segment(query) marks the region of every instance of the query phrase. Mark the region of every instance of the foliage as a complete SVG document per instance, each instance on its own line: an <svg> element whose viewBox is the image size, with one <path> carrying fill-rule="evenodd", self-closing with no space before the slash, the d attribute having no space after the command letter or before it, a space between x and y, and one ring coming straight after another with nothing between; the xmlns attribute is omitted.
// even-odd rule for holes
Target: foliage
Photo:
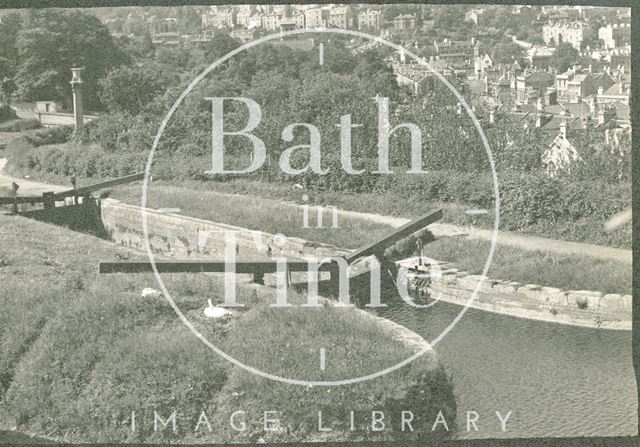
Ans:
<svg viewBox="0 0 640 447"><path fill-rule="evenodd" d="M73 132L74 128L73 126L61 126L57 127L46 128L29 135L25 135L25 137L33 146L37 147L47 145L59 144L66 143L70 138Z"/></svg>
<svg viewBox="0 0 640 447"><path fill-rule="evenodd" d="M499 43L493 46L492 56L494 63L503 64L512 64L515 60L522 66L524 59L524 52L522 48L518 45L512 42L507 43Z"/></svg>
<svg viewBox="0 0 640 447"><path fill-rule="evenodd" d="M154 71L149 67L136 68L128 67L121 67L112 71L99 81L100 91L100 100L109 112L125 114L134 116L138 114L159 95L163 92L163 86L160 80L154 75Z"/></svg>
<svg viewBox="0 0 640 447"><path fill-rule="evenodd" d="M2 44L0 47L0 71L0 79L13 76L17 68L19 62L19 58L17 46L17 37L18 33L21 28L23 19L20 13L16 12L3 15L0 25L0 41Z"/></svg>
<svg viewBox="0 0 640 447"><path fill-rule="evenodd" d="M20 63L17 70L16 81L20 88L21 96L26 100L57 100L68 106L70 102L69 85L72 67L83 67L82 77L84 84L83 89L85 106L88 110L101 108L97 93L98 89L98 80L110 70L128 61L123 53L115 44L108 30L97 18L72 10L48 9L46 10L29 10L18 34L16 45L19 53Z"/></svg>
<svg viewBox="0 0 640 447"><path fill-rule="evenodd" d="M5 103L9 106L11 102L12 95L16 92L18 88L14 80L11 78L4 77L0 83L0 90L4 98Z"/></svg>
<svg viewBox="0 0 640 447"><path fill-rule="evenodd" d="M549 62L550 66L556 69L558 73L564 73L571 67L579 62L580 58L580 52L568 43L560 43L557 47Z"/></svg>
<svg viewBox="0 0 640 447"><path fill-rule="evenodd" d="M0 107L0 123L7 122L5 121L13 120L17 119L17 115L15 111L10 107L7 105L3 105L1 106Z"/></svg>
<svg viewBox="0 0 640 447"><path fill-rule="evenodd" d="M40 122L36 119L14 119L7 121L0 124L0 132L21 132L26 130L35 129L40 127Z"/></svg>

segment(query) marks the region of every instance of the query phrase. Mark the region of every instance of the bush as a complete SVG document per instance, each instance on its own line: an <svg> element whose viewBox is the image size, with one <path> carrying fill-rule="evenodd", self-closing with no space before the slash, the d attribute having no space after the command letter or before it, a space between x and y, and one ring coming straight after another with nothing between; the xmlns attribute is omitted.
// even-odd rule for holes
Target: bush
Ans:
<svg viewBox="0 0 640 447"><path fill-rule="evenodd" d="M0 105L0 123L11 120L14 120L18 118L16 113L10 106L6 105L2 105L1 107Z"/></svg>
<svg viewBox="0 0 640 447"><path fill-rule="evenodd" d="M13 119L0 124L0 132L21 132L26 130L35 129L40 127L40 122L36 119Z"/></svg>
<svg viewBox="0 0 640 447"><path fill-rule="evenodd" d="M61 126L59 127L54 127L40 130L31 135L26 136L27 140L36 147L47 145L59 144L66 143L72 135L74 127L72 126Z"/></svg>

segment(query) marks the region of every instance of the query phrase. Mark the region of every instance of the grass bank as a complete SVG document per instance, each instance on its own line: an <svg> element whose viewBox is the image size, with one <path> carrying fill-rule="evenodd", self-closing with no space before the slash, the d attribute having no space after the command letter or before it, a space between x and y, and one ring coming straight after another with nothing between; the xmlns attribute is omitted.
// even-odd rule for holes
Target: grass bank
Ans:
<svg viewBox="0 0 640 447"><path fill-rule="evenodd" d="M148 206L155 208L179 208L181 214L271 233L280 233L343 248L353 249L377 239L392 230L390 226L356 218L341 216L339 220L339 229L331 229L330 212L325 212L324 220L326 228L302 228L302 211L279 200L240 195L231 196L215 192L154 183L148 193ZM612 260L602 260L587 256L566 255L536 251L531 251L509 246L497 246L488 275L493 278L574 290L595 290L607 293L631 294L632 265ZM456 237L438 239L426 246L425 253L432 258L453 263L460 269L476 275L482 272L491 244L487 241ZM133 204L140 204L141 189L138 184L112 190L111 197ZM409 243L406 249L413 250L416 246ZM311 226L316 216L311 211ZM419 208L423 213L431 208ZM450 209L445 209L445 216Z"/></svg>
<svg viewBox="0 0 640 447"><path fill-rule="evenodd" d="M0 419L7 429L74 442L236 442L277 441L427 438L446 436L441 430L429 431L440 409L453 429L455 405L451 383L442 368L426 357L379 379L348 386L324 387L293 386L260 378L226 362L201 343L180 322L164 298L141 298L140 291L157 283L151 275L97 275L97 262L128 252L125 248L88 236L20 217L0 215L0 275L0 302L4 311L0 315ZM248 288L238 288L238 299L247 305L228 319L211 321L201 316L207 299L222 302L222 281L215 275L175 275L163 276L181 310L208 339L239 360L272 373L307 380L337 380L370 373L407 357L413 351L356 310L326 306L316 309L293 308L276 309ZM365 424L373 409L386 412L389 424L384 432L372 433ZM399 433L399 410L413 410L420 425L414 433ZM165 420L176 410L177 431L153 431L154 410ZM239 410L245 411L246 431L235 431L229 423L230 415ZM275 432L264 432L264 411L274 411L281 424ZM318 347L327 348L327 369L318 368ZM318 411L323 411L323 424L334 431L318 433ZM357 431L349 432L349 411L355 411ZM137 431L131 432L131 412L136 411ZM194 431L203 411L212 429L203 423ZM292 294L291 303L303 297Z"/></svg>

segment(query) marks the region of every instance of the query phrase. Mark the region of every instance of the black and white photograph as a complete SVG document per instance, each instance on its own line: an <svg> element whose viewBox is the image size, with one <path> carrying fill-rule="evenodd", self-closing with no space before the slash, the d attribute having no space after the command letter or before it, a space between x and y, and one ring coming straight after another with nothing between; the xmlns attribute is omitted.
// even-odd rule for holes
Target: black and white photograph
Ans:
<svg viewBox="0 0 640 447"><path fill-rule="evenodd" d="M633 295L632 116L632 47L637 44L630 2L468 3L157 3L67 2L0 6L0 443L302 444L311 442L410 445L533 440L559 442L636 442L638 434L638 391L633 351L636 326Z"/></svg>

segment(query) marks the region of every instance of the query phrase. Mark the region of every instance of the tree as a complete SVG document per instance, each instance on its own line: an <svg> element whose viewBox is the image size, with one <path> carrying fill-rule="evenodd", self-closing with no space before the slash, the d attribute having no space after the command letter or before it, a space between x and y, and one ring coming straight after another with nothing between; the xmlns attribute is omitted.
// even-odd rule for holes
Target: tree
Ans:
<svg viewBox="0 0 640 447"><path fill-rule="evenodd" d="M436 27L448 31L459 31L464 21L465 15L464 8L459 5L439 5L434 8L434 23Z"/></svg>
<svg viewBox="0 0 640 447"><path fill-rule="evenodd" d="M101 108L98 96L98 80L114 68L127 62L126 56L115 44L107 28L95 17L71 10L46 9L48 10L30 10L26 15L22 27L17 36L17 45L20 61L15 79L25 100L40 100L44 99L61 101L65 106L70 107L71 95L69 83L72 67L85 67L82 75L85 106L88 110Z"/></svg>
<svg viewBox="0 0 640 447"><path fill-rule="evenodd" d="M225 55L240 46L240 42L226 34L217 34L205 47L205 56L208 62L211 63Z"/></svg>
<svg viewBox="0 0 640 447"><path fill-rule="evenodd" d="M18 13L11 13L3 16L0 22L0 61L8 63L9 65L14 71L19 62L17 46L17 36L22 24L22 16Z"/></svg>
<svg viewBox="0 0 640 447"><path fill-rule="evenodd" d="M111 72L99 82L100 90L100 99L109 112L126 113L132 115L136 115L140 113L146 105L153 101L163 90L160 80L152 74L152 70L147 67L139 68L121 67Z"/></svg>
<svg viewBox="0 0 640 447"><path fill-rule="evenodd" d="M523 57L524 56L523 49L518 45L512 42L507 43L500 43L496 44L493 48L492 56L494 63L511 64L515 60L522 65Z"/></svg>
<svg viewBox="0 0 640 447"><path fill-rule="evenodd" d="M12 95L16 92L18 88L16 84L12 78L5 77L0 84L0 89L2 92L6 105L10 107L11 99Z"/></svg>
<svg viewBox="0 0 640 447"><path fill-rule="evenodd" d="M567 71L570 67L577 63L580 59L580 54L578 50L574 48L571 44L566 43L562 43L558 45L555 52L552 56L550 60L550 66L556 68L559 73L563 73Z"/></svg>

